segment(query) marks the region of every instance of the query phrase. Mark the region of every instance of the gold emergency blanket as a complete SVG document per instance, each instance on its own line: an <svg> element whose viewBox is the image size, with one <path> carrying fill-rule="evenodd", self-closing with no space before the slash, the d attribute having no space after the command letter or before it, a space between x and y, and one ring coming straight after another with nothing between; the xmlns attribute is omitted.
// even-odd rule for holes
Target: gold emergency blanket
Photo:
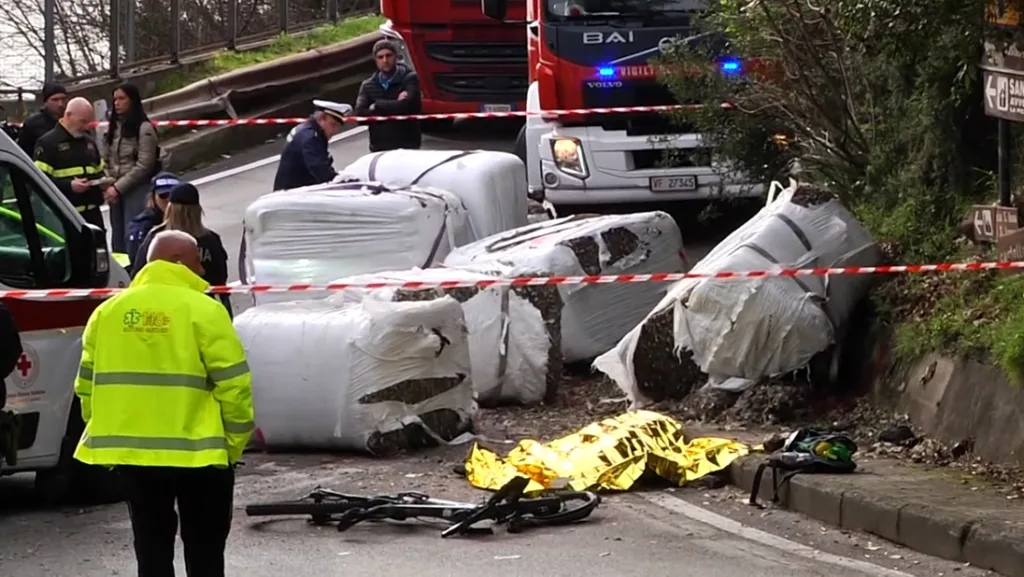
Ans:
<svg viewBox="0 0 1024 577"><path fill-rule="evenodd" d="M721 470L738 458L747 454L751 448L741 443L721 438L696 438L685 442L681 424L669 417L650 411L634 411L591 424L577 432L545 444L530 439L521 441L504 460L490 450L474 445L466 461L466 475L471 484L481 489L496 490L518 474L532 478L526 493L536 493L548 488L565 486L576 491L599 489L628 490L645 471L650 471L671 482L680 485Z"/></svg>

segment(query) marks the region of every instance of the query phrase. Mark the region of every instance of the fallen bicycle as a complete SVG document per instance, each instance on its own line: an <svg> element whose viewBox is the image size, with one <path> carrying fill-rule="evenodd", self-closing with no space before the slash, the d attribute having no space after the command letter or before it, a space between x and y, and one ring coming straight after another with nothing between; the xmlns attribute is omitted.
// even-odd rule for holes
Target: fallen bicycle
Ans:
<svg viewBox="0 0 1024 577"><path fill-rule="evenodd" d="M309 522L315 525L336 524L338 531L344 531L363 521L404 521L412 519L440 519L450 524L441 533L442 538L468 534L493 534L493 527L474 527L478 523L489 520L496 524L504 524L508 532L515 533L533 527L567 525L587 518L601 502L600 496L591 492L562 492L529 498L523 496L530 480L524 477L516 477L497 491L483 504L465 503L431 498L425 494L410 492L373 497L349 495L318 487L305 497L298 500L254 504L246 507L246 514L251 517L276 516L309 516Z"/></svg>

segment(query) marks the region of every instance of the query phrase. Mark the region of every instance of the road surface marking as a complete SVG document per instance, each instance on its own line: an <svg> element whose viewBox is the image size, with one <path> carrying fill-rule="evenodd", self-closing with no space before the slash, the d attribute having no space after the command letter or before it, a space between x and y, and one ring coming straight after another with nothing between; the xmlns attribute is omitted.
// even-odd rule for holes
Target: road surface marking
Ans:
<svg viewBox="0 0 1024 577"><path fill-rule="evenodd" d="M891 569L869 562L840 556L818 550L743 524L739 522L690 503L666 493L638 493L637 496L644 500L699 522L750 541L818 562L825 563L859 571L874 577L913 577L911 574Z"/></svg>
<svg viewBox="0 0 1024 577"><path fill-rule="evenodd" d="M194 185L199 186L210 183L239 174L277 162L281 159L279 154L274 156L265 158L243 165L212 174L196 179L189 181ZM337 135L330 139L330 143L338 142L367 132L367 127L361 126Z"/></svg>

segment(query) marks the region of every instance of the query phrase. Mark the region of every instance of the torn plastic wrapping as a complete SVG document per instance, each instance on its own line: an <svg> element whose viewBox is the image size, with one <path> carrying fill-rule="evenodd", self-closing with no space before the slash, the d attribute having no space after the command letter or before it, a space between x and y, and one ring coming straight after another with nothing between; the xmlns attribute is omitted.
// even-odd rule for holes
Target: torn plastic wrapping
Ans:
<svg viewBox="0 0 1024 577"><path fill-rule="evenodd" d="M683 364L689 356L700 372L708 374L714 386L739 390L750 384L731 379L757 380L791 372L805 366L815 354L831 346L873 279L863 275L784 277L733 280L687 279L673 285L663 300L613 349L595 360L594 366L614 380L634 402L652 401L650 391L661 386L656 381L673 375L658 376L645 369L645 376L640 379L634 361L645 325L665 314L670 314L675 356ZM862 266L876 265L879 259L878 246L863 226L836 200L806 207L792 201L797 190L795 182L749 221L724 240L693 268L693 272L710 273L721 271L774 270L784 268Z"/></svg>
<svg viewBox="0 0 1024 577"><path fill-rule="evenodd" d="M373 289L352 288L340 291L327 298L328 302L336 304L357 304L368 298L390 301L433 300L448 295L462 304L469 337L469 351L473 386L481 405L490 406L504 403L535 404L544 400L561 379L562 367L559 334L551 329L542 312L531 300L538 287L491 286L486 288L469 288L409 290L392 287ZM342 278L336 282L416 281L428 282L457 280L478 281L495 278L481 273L449 268L437 268L386 272Z"/></svg>
<svg viewBox="0 0 1024 577"><path fill-rule="evenodd" d="M476 408L470 375L469 349L462 308L453 298L444 298L426 302L386 302L369 296L358 303L336 304L324 300L269 304L251 308L235 319L234 323L245 348L253 378L253 395L256 423L268 448L315 449L355 449L381 454L428 444L432 441L450 441L468 429Z"/></svg>
<svg viewBox="0 0 1024 577"><path fill-rule="evenodd" d="M409 150L394 150L364 155L346 167L341 173L365 181L379 181L390 186L423 186L449 191L461 199L468 210L471 226L476 238L482 238L528 224L527 191L526 176L522 161L513 154L495 151Z"/></svg>
<svg viewBox="0 0 1024 577"><path fill-rule="evenodd" d="M562 276L639 274L683 271L685 267L681 234L673 219L663 211L622 215L576 215L533 224L457 248L445 260L446 266L510 277L529 276ZM566 363L590 359L608 350L644 317L662 298L668 287L663 283L618 283L613 284L564 285L558 286L563 303L561 321L562 351Z"/></svg>
<svg viewBox="0 0 1024 577"><path fill-rule="evenodd" d="M468 212L458 197L447 191L417 187L394 188L364 183L339 183L271 193L256 200L247 208L244 221L246 277L256 284L325 284L339 277L383 271L428 266L443 259L453 248L476 240L469 224ZM258 294L257 303L278 302L327 296L323 294Z"/></svg>

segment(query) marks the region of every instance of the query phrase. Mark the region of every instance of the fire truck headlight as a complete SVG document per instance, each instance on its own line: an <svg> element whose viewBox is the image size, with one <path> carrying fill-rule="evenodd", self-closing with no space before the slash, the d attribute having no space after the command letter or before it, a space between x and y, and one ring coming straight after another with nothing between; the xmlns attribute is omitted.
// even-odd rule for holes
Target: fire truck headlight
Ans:
<svg viewBox="0 0 1024 577"><path fill-rule="evenodd" d="M551 144L554 161L559 170L573 176L583 179L588 178L588 172L582 148L578 139L572 138L555 138Z"/></svg>

